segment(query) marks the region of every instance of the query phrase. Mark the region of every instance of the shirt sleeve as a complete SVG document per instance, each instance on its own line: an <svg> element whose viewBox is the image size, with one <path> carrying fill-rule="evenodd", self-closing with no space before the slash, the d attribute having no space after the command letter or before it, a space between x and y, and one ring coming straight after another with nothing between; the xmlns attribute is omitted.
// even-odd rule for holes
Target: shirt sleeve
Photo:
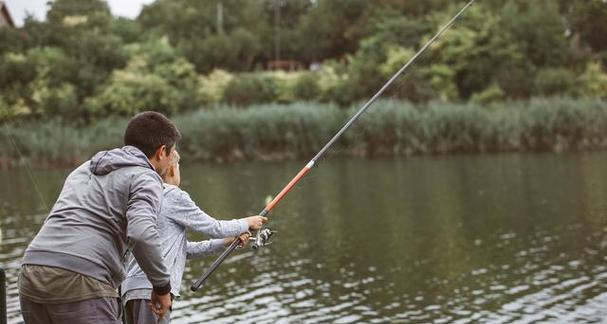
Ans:
<svg viewBox="0 0 607 324"><path fill-rule="evenodd" d="M157 228L157 215L159 211L162 197L162 185L158 178L149 173L145 173L135 178L131 186L127 207L126 215L127 221L127 234L131 247L132 253L138 263L157 293L162 294L166 293L170 291L170 275L163 261L161 243Z"/></svg>
<svg viewBox="0 0 607 324"><path fill-rule="evenodd" d="M223 238L233 236L237 236L242 233L248 231L248 224L245 219L223 220L218 220L208 215L198 207L186 192L181 190L175 190L164 198L167 200L165 206L171 206L164 214L172 220L188 229L205 234L213 238Z"/></svg>
<svg viewBox="0 0 607 324"><path fill-rule="evenodd" d="M226 247L225 244L224 239L211 239L213 240L208 240L196 242L192 242L188 241L186 247L187 259L197 258L222 251Z"/></svg>

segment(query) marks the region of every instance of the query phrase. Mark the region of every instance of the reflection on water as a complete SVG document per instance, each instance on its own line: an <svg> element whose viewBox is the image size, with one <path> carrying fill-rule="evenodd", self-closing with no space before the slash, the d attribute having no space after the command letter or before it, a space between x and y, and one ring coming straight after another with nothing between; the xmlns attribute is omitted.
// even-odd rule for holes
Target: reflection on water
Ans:
<svg viewBox="0 0 607 324"><path fill-rule="evenodd" d="M496 323L561 322L591 323L604 321L607 314L607 153L574 155L515 155L418 158L403 160L335 160L323 162L305 178L271 214L271 227L278 231L273 244L259 251L243 250L221 266L204 288L193 294L187 288L214 258L191 261L186 271L182 299L174 303L174 323L217 322L333 322L337 323L374 322ZM279 190L299 169L303 163L251 163L231 165L188 165L185 160L183 168L184 187L207 212L219 218L239 217L259 212L266 196ZM9 323L21 323L16 287L16 275L23 249L39 228L47 210L23 171L0 171L0 263L7 269L9 300ZM68 170L33 173L47 203L52 203Z"/></svg>

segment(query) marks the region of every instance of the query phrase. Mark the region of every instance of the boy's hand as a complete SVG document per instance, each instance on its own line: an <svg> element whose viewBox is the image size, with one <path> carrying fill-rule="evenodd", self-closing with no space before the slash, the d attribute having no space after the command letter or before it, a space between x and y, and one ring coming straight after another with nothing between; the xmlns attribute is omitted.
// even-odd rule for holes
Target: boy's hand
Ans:
<svg viewBox="0 0 607 324"><path fill-rule="evenodd" d="M259 230L262 226L264 224L268 221L267 217L259 216L251 216L246 218L245 219L249 226L250 231L251 230Z"/></svg>
<svg viewBox="0 0 607 324"><path fill-rule="evenodd" d="M172 303L171 298L171 294L167 293L163 295L159 295L152 291L151 300L149 305L152 311L158 318L162 318L165 314L171 307Z"/></svg>
<svg viewBox="0 0 607 324"><path fill-rule="evenodd" d="M240 241L240 244L242 247L246 246L249 242L251 235L251 233L250 232L246 232L241 234L236 238Z"/></svg>
<svg viewBox="0 0 607 324"><path fill-rule="evenodd" d="M250 232L246 232L241 234L237 237L233 238L226 238L224 241L226 246L228 246L236 239L240 241L240 246L242 247L246 246L249 242L251 235L251 233Z"/></svg>

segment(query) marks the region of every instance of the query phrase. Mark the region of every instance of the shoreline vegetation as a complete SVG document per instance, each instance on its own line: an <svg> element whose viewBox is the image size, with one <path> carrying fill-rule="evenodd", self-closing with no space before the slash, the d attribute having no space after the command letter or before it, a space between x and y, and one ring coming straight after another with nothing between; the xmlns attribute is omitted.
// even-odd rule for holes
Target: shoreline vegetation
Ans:
<svg viewBox="0 0 607 324"><path fill-rule="evenodd" d="M536 98L526 101L499 102L488 104L431 102L424 105L395 100L381 100L374 104L329 152L328 156L363 157L372 158L459 153L562 152L600 150L607 148L607 101L599 99ZM322 147L360 106L356 104L344 109L332 104L300 102L286 105L276 104L256 105L245 108L222 106L171 116L184 136L178 147L186 161L227 163L248 160L277 161L310 158ZM2 124L0 169L29 165L35 168L50 168L74 166L88 159L97 151L121 146L123 131L129 118L112 117L82 128L58 119L47 121L24 121Z"/></svg>

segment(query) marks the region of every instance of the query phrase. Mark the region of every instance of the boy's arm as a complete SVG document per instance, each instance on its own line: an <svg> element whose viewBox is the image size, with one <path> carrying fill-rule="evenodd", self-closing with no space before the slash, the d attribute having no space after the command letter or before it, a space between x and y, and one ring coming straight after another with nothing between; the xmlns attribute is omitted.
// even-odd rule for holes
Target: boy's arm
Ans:
<svg viewBox="0 0 607 324"><path fill-rule="evenodd" d="M224 250L226 246L224 239L213 239L211 240L207 240L196 242L192 242L188 241L186 247L186 255L188 259L196 258L206 256L210 254L216 253Z"/></svg>
<svg viewBox="0 0 607 324"><path fill-rule="evenodd" d="M165 202L163 206L165 210L164 214L177 223L187 228L207 235L214 238L221 238L233 236L237 236L242 233L247 232L249 228L248 222L244 219L226 220L218 220L208 215L199 208L185 191L179 190L174 190L165 197Z"/></svg>
<svg viewBox="0 0 607 324"><path fill-rule="evenodd" d="M127 235L131 246L133 255L151 283L155 292L160 295L170 292L170 275L163 260L161 244L160 238L157 229L157 214L160 208L162 196L162 185L158 178L149 173L145 173L138 176L131 185L130 194L127 206L126 216L127 220Z"/></svg>
<svg viewBox="0 0 607 324"><path fill-rule="evenodd" d="M222 239L216 239L196 242L192 242L188 241L186 245L186 255L187 259L199 257L218 252L223 251L225 247L229 246L235 239L239 240L240 247L246 246L250 240L251 234L249 231L242 233L237 237L229 237Z"/></svg>

